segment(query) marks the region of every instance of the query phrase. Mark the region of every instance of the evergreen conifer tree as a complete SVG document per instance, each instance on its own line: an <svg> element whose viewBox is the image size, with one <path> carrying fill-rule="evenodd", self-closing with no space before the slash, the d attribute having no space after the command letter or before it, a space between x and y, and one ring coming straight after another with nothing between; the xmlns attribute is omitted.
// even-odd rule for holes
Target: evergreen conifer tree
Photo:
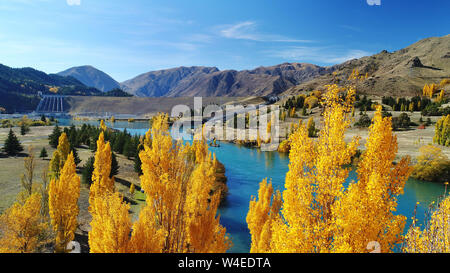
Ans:
<svg viewBox="0 0 450 273"><path fill-rule="evenodd" d="M52 134L49 137L49 142L50 146L56 149L58 145L59 141L59 137L60 137L62 133L61 130L58 125L56 125L53 130Z"/></svg>
<svg viewBox="0 0 450 273"><path fill-rule="evenodd" d="M4 148L3 148L5 153L9 156L15 156L24 150L17 137L12 130L11 128L10 130L7 138L5 141Z"/></svg>
<svg viewBox="0 0 450 273"><path fill-rule="evenodd" d="M40 156L39 157L43 159L47 158L48 156L47 149L46 151L45 147L43 147L40 153Z"/></svg>

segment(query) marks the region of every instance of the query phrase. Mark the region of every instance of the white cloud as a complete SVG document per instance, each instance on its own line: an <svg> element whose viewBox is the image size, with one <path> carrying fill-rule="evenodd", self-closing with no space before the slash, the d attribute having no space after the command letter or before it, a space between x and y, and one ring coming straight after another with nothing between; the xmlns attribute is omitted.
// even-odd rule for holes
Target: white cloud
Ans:
<svg viewBox="0 0 450 273"><path fill-rule="evenodd" d="M81 5L81 0L66 0L67 4L70 6L76 6L74 5L78 6Z"/></svg>
<svg viewBox="0 0 450 273"><path fill-rule="evenodd" d="M304 47L295 46L277 50L267 51L266 53L273 57L283 58L290 61L309 62L317 62L327 64L337 64L342 63L349 60L361 58L362 57L371 55L371 53L363 50L349 49L351 50L338 50L328 47Z"/></svg>
<svg viewBox="0 0 450 273"><path fill-rule="evenodd" d="M264 34L260 33L256 30L257 26L255 22L250 21L241 22L233 25L228 25L218 26L219 34L223 37L233 39L238 39L255 41L264 42L303 42L301 43L313 42L309 40L302 40L294 39L287 37L279 35Z"/></svg>

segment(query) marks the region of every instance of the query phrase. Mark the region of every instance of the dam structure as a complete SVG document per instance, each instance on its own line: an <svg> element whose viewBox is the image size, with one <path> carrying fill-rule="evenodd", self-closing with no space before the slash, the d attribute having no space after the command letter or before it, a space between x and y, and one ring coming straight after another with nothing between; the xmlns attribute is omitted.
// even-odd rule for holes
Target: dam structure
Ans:
<svg viewBox="0 0 450 273"><path fill-rule="evenodd" d="M36 109L35 112L41 114L64 114L65 112L65 101L66 96L56 95L44 95L41 100Z"/></svg>

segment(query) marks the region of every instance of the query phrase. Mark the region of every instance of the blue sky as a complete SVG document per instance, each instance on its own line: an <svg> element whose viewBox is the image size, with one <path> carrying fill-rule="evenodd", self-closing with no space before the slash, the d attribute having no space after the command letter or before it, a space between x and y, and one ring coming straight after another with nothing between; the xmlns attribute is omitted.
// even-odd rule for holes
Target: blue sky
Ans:
<svg viewBox="0 0 450 273"><path fill-rule="evenodd" d="M197 65L215 66L221 69L252 69L261 65L266 66L287 62L307 62L322 65L332 65L349 59L377 53L384 49L392 51L405 47L423 38L450 34L450 0L284 0L163 0L0 0L0 63L14 67L33 67L49 73L59 72L70 67L89 64L101 69L119 81L123 81L145 72L172 67ZM367 1L380 1L382 5L369 5Z"/></svg>

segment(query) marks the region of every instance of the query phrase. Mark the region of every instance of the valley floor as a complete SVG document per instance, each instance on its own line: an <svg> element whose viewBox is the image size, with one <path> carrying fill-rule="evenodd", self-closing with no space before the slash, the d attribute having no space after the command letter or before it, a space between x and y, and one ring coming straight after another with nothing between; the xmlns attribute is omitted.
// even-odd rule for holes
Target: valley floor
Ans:
<svg viewBox="0 0 450 273"><path fill-rule="evenodd" d="M19 138L25 149L23 155L16 157L10 157L0 156L0 213L10 206L11 206L22 187L20 181L24 166L24 158L29 148L33 146L33 152L36 158L35 183L41 183L41 176L42 170L48 168L49 159L55 150L48 145L48 137L53 129L52 125L45 127L31 127L31 131L26 136L21 136L19 127L12 129ZM137 186L140 184L138 175L134 171L134 163L121 155L117 155L118 161L120 166L119 173L116 177L116 187L118 191L122 193L126 200L131 203L131 210L134 218L136 219L140 204L144 203L143 195L137 190L134 196L130 196L129 189L132 182ZM412 157L413 161L418 154L418 151L421 146L432 143L435 129L433 124L422 131L415 128L406 131L394 132L397 136L399 145L398 158L408 155ZM77 240L87 242L87 232L89 231L90 215L88 211L89 187L83 184L79 201L80 210L79 219L80 226L77 232ZM349 140L355 136L361 136L361 149L364 149L364 145L368 135L368 129L350 128L346 134L346 139ZM93 154L88 148L80 148L78 151L81 161L79 167L83 166L87 160ZM3 144L8 134L9 129L5 128L0 128L0 149ZM44 146L47 150L49 158L43 160L39 158L40 151ZM420 113L413 113L410 120L417 123L420 117ZM444 154L450 157L450 148L441 147ZM299 119L287 119L284 126L290 123L297 123ZM320 124L319 120L319 116L316 112L313 116L317 124ZM439 117L430 117L433 123L439 119ZM374 112L368 112L371 118ZM306 120L310 117L303 117L301 118ZM393 113L394 117L400 113ZM355 119L359 119L357 113ZM78 169L79 175L81 175L80 169Z"/></svg>

